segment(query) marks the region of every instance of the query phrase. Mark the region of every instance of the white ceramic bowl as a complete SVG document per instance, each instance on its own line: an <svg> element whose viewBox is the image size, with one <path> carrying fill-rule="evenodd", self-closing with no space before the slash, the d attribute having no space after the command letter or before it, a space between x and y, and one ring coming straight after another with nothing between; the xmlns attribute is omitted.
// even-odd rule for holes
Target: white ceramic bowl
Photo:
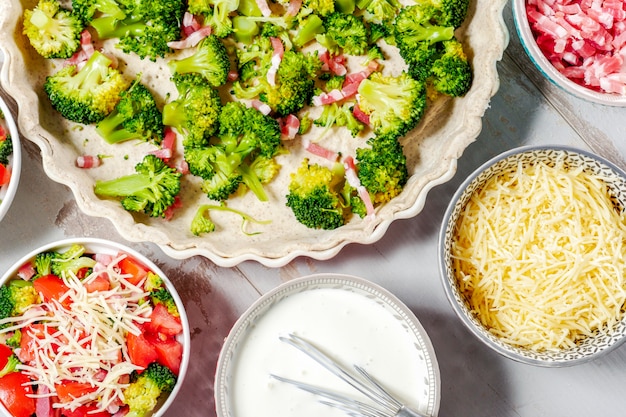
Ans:
<svg viewBox="0 0 626 417"><path fill-rule="evenodd" d="M0 188L0 221L4 218L10 207L17 191L21 172L21 149L19 133L11 112L4 99L0 95L0 109L4 115L4 119L0 121L11 137L13 149L12 155L9 159L9 164L11 171L11 178L9 182Z"/></svg>
<svg viewBox="0 0 626 417"><path fill-rule="evenodd" d="M465 326L485 345L504 356L523 363L548 367L568 366L585 362L602 355L618 346L626 340L626 317L622 315L620 319L613 328L604 333L596 332L592 335L578 341L574 347L565 349L532 349L515 346L501 339L484 326L475 312L471 311L465 295L460 291L452 260L452 243L455 238L456 227L469 200L490 178L505 171L509 172L516 169L521 163L524 167L538 161L552 163L558 158L565 158L566 165L573 169L584 167L585 171L605 176L607 188L622 209L626 208L626 174L607 160L586 151L566 147L552 146L530 146L511 150L491 159L471 174L460 186L453 197L445 213L441 228L439 239L438 255L441 278L446 295L452 307ZM491 248L496 253L510 253L506 249L501 251ZM537 229L542 225L536 223ZM502 271L502 276L508 275Z"/></svg>
<svg viewBox="0 0 626 417"><path fill-rule="evenodd" d="M235 324L224 343L217 365L215 387L217 417L246 417L252 415L270 415L276 417L303 417L308 416L343 417L343 412L319 403L313 395L271 378L270 373L307 382L352 396L358 393L295 348L279 340L279 336L293 333L309 341L344 366L360 365L394 394L429 416L437 416L441 396L439 371L433 348L425 331L413 313L393 295L381 287L361 278L335 274L318 274L292 280L265 294L246 311Z"/></svg>
<svg viewBox="0 0 626 417"><path fill-rule="evenodd" d="M482 117L499 85L496 64L501 58L508 41L508 32L501 15L507 0L472 0L467 21L459 31L459 38L467 45L474 72L473 86L464 97L452 100L442 99L429 108L421 125L405 138L404 143L411 177L402 193L380 209L370 222L355 217L349 224L332 231L308 229L298 222L285 204L290 173L295 171L306 154L296 140L279 162L282 167L276 179L266 186L270 202L259 202L252 194L229 200L229 207L242 210L259 220L272 220L271 226L259 229L263 232L249 236L241 232L241 219L237 216L215 213L219 226L214 232L198 237L189 232L191 220L200 204L210 202L190 180L185 185L181 198L183 204L170 221L131 214L123 209L118 201L97 198L93 191L94 182L99 179L110 179L133 172L135 164L145 151L155 149L148 144L126 143L108 146L98 136L91 125L77 130L74 124L63 120L51 107L41 88L45 77L56 70L62 62L40 58L23 38L21 26L23 9L33 3L25 0L0 1L0 49L6 56L0 79L2 86L16 101L20 110L18 123L23 135L41 148L44 170L51 179L66 185L73 191L78 207L90 216L108 218L124 238L130 241L149 241L158 245L170 256L181 259L197 255L205 256L220 266L230 267L246 260L254 260L272 267L282 266L299 256L328 260L349 243L369 244L379 240L393 221L414 216L421 212L428 192L435 186L449 180L456 172L456 162L469 144L476 140L482 128ZM175 93L165 60L139 60L136 56L123 54L114 46L115 42L103 42L104 52L117 56L129 73L142 73L146 84L164 100L166 93ZM75 167L76 157L83 154L108 156L100 167L88 170ZM356 140L348 135L332 135L333 145L345 155L353 153ZM385 67L390 70L400 65L398 56ZM177 156L183 153L180 139L177 144Z"/></svg>
<svg viewBox="0 0 626 417"><path fill-rule="evenodd" d="M162 417L173 402L180 390L186 374L189 363L190 351L190 332L188 320L184 306L180 297L172 283L159 267L146 257L133 249L116 242L95 238L71 238L49 243L42 246L25 255L6 271L0 280L0 286L15 278L21 266L32 260L38 253L49 251L57 251L62 252L68 249L74 244L82 244L86 249L86 253L93 254L97 253L115 256L121 253L127 254L141 263L150 270L161 277L166 287L173 296L179 312L183 331L177 338L183 347L182 360L176 384L172 392L158 403L150 417ZM10 415L0 402L0 414Z"/></svg>
<svg viewBox="0 0 626 417"><path fill-rule="evenodd" d="M532 62L545 77L552 83L572 95L590 102L604 105L615 106L626 106L626 95L599 92L579 84L569 79L555 68L547 58L539 47L536 41L528 20L526 8L526 4L527 0L512 0L512 9L515 27L522 45Z"/></svg>

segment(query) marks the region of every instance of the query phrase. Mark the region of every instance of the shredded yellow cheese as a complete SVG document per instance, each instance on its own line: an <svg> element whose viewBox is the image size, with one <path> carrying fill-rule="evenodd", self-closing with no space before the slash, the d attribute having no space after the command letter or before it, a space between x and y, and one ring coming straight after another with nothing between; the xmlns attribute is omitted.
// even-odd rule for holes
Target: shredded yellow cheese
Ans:
<svg viewBox="0 0 626 417"><path fill-rule="evenodd" d="M84 280L88 282L103 274L110 278L110 289L106 291L87 292L84 284L72 273L62 277L69 289L59 301L30 306L21 316L0 320L0 324L8 324L0 333L4 333L19 329L26 331L29 324L42 322L50 330L33 338L35 358L31 363L18 365L19 369L29 375L36 385L48 387L44 396L55 396L55 385L66 381L89 382L94 388L93 392L76 398L70 403L56 403L52 406L74 409L84 404L96 402L99 411L106 411L110 406L124 402L123 390L128 386L128 376L135 370L141 369L130 362L125 336L129 333L140 334L137 324L148 322L152 307L145 299L149 295L141 288L130 284L117 268L117 264L125 255L113 260L106 268L96 270ZM70 298L71 304L68 308L61 303L66 298Z"/></svg>
<svg viewBox="0 0 626 417"><path fill-rule="evenodd" d="M611 201L606 182L602 177L584 172L579 168L568 168L561 159L554 167L540 161L531 166L519 165L508 172L493 177L473 195L459 216L451 249L453 266L460 289L467 299L471 310L490 331L510 344L538 351L566 349L575 346L578 341L596 332L607 332L623 316L626 297L626 245L626 215Z"/></svg>

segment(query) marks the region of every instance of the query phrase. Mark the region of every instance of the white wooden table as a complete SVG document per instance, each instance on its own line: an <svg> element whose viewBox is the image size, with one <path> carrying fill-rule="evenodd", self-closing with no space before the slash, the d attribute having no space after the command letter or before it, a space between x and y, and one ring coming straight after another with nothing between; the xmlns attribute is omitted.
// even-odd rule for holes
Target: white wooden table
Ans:
<svg viewBox="0 0 626 417"><path fill-rule="evenodd" d="M153 258L176 284L186 305L192 327L191 366L181 393L166 416L173 417L214 416L213 379L217 358L224 338L239 315L263 293L292 278L319 272L347 273L371 280L393 292L412 309L430 335L440 367L442 383L441 417L483 417L546 416L555 417L626 416L626 345L591 363L563 369L538 368L513 362L487 349L470 334L455 317L441 286L437 263L437 237L444 210L457 187L466 176L490 157L516 146L531 144L565 144L593 150L626 169L626 109L605 107L584 102L568 95L543 80L521 49L508 6L504 15L511 32L511 42L499 67L501 86L485 115L482 133L460 159L456 176L449 182L430 191L423 211L415 219L396 221L381 241L369 246L349 245L332 260L322 262L300 257L282 268L271 269L254 262L245 262L234 268L220 268L201 256L181 261L168 258L155 245L124 242L107 220L88 217L80 212L69 189L48 179L42 169L38 148L28 140L23 140L24 168L16 200L0 226L0 274L29 250L48 242L67 237L92 236L120 241Z"/></svg>

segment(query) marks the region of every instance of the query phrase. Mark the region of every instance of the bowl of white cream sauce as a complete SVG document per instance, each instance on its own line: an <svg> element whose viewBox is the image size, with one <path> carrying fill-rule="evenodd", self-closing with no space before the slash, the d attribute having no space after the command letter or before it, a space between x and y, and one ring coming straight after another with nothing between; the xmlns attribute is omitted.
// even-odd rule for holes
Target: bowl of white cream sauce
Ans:
<svg viewBox="0 0 626 417"><path fill-rule="evenodd" d="M320 403L319 397L272 378L273 374L319 386L367 402L364 397L303 353L280 341L280 337L292 333L308 340L345 367L358 365L364 368L395 396L409 406L431 416L437 416L440 400L440 373L430 339L413 313L395 296L383 288L364 279L352 276L333 274L316 274L286 282L260 298L236 322L224 343L216 369L215 396L217 417L346 417L344 412Z"/></svg>

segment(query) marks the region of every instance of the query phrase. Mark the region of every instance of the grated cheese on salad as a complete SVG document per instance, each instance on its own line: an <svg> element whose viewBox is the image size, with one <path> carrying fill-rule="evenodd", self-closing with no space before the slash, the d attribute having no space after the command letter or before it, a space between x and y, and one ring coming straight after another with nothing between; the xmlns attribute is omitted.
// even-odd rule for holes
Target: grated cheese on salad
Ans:
<svg viewBox="0 0 626 417"><path fill-rule="evenodd" d="M145 301L149 294L140 287L129 283L126 276L121 274L117 265L127 255L122 255L104 266L98 262L92 273L82 281L71 272L62 277L69 290L58 300L32 305L21 315L0 320L0 326L7 325L0 333L8 333L16 330L29 331L36 346L33 350L35 357L29 364L21 364L17 367L32 378L34 384L47 387L46 393L38 396L54 396L55 386L67 381L88 383L94 389L86 394L75 398L69 403L55 403L52 407L74 409L84 404L95 403L98 407L97 411L104 411L113 405L123 403L124 397L123 391L128 385L129 377L133 371L144 369L131 362L126 344L126 333L140 334L140 330L136 325L150 321L151 304ZM89 292L84 285L103 275L109 278L110 290ZM44 326L42 331L33 332L28 326L37 322Z"/></svg>
<svg viewBox="0 0 626 417"><path fill-rule="evenodd" d="M616 207L608 192L606 183L602 177L585 172L580 168L567 168L563 160L559 160L554 167L540 161L530 167L519 164L516 168L491 178L470 199L459 218L452 245L453 268L461 291L465 296L472 311L491 332L510 344L538 351L565 349L575 346L578 341L596 332L607 332L623 316L626 297L626 215Z"/></svg>

